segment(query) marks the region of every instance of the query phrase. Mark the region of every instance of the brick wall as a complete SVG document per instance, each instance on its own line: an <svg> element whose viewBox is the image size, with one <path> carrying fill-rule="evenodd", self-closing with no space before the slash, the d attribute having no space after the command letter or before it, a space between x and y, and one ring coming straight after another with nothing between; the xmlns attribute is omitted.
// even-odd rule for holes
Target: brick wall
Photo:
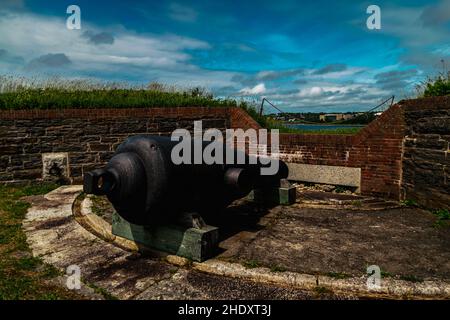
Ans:
<svg viewBox="0 0 450 320"><path fill-rule="evenodd" d="M430 98L406 101L403 104L407 129L405 138L403 164L403 179L402 184L403 198L414 200L420 204L430 208L445 208L450 209L450 156L449 152L450 132L450 97L440 97L438 98Z"/></svg>
<svg viewBox="0 0 450 320"><path fill-rule="evenodd" d="M193 129L193 121L203 119L203 128L215 128L224 129L230 127L230 120L228 108L184 108L119 109L100 109L34 110L0 111L0 182L20 182L42 178L42 153L59 152L68 152L69 157L70 175L75 182L79 182L84 172L100 167L109 160L117 146L129 136L139 134L169 135L177 128Z"/></svg>
<svg viewBox="0 0 450 320"><path fill-rule="evenodd" d="M400 187L402 160L402 145L405 127L403 119L403 111L400 105L394 105L356 135L314 135L280 134L280 148L281 158L288 162L361 168L361 193L397 199L400 197Z"/></svg>
<svg viewBox="0 0 450 320"><path fill-rule="evenodd" d="M414 199L425 206L448 207L450 203L448 182L449 178L450 97L403 101L393 106L356 135L318 135L280 134L280 157L288 162L361 168L361 193L396 199ZM130 135L141 134L153 134L168 135L176 128L192 129L194 120L204 119L204 128L249 128L258 129L259 125L241 109L235 108L150 108L152 109L45 110L0 111L0 182L24 181L42 178L42 152L68 152L72 178L77 182L81 180L82 173L105 164L117 146Z"/></svg>

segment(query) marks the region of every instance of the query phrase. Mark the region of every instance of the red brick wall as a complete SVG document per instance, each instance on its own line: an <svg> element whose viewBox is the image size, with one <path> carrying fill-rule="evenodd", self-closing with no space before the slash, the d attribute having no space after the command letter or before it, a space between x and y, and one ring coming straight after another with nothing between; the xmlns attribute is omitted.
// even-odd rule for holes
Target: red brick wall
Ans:
<svg viewBox="0 0 450 320"><path fill-rule="evenodd" d="M261 128L259 124L242 109L240 108L229 108L230 116L231 128L235 129L240 128L247 129L251 128L256 130Z"/></svg>
<svg viewBox="0 0 450 320"><path fill-rule="evenodd" d="M400 188L402 161L402 147L405 128L402 106L398 104L393 106L356 135L330 135L298 134L280 134L280 158L288 162L310 164L352 167L361 168L361 190L362 194L368 194L396 199L400 198ZM231 127L243 126L245 122L239 118L239 126L231 121Z"/></svg>

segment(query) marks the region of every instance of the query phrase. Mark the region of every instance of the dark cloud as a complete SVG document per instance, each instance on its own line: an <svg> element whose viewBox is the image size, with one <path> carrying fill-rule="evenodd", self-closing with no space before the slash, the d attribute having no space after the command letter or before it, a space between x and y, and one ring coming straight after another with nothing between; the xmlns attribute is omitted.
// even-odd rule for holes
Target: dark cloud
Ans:
<svg viewBox="0 0 450 320"><path fill-rule="evenodd" d="M115 40L113 35L109 33L105 32L95 33L91 31L86 31L83 33L83 37L87 38L89 42L97 45L102 44L107 44L111 45L113 44Z"/></svg>
<svg viewBox="0 0 450 320"><path fill-rule="evenodd" d="M218 88L214 92L216 96L224 96L226 97L235 95L238 93L239 89L234 87L235 86L226 86Z"/></svg>
<svg viewBox="0 0 450 320"><path fill-rule="evenodd" d="M321 75L330 73L334 72L338 72L343 71L347 69L347 66L344 64L331 64L317 70L312 73L314 75Z"/></svg>
<svg viewBox="0 0 450 320"><path fill-rule="evenodd" d="M65 54L61 53L56 53L58 54L49 54L43 55L37 58L30 61L27 67L28 69L51 68L58 68L66 66L71 64L70 60Z"/></svg>
<svg viewBox="0 0 450 320"><path fill-rule="evenodd" d="M307 80L303 79L297 79L293 81L294 84L298 84L300 85L307 84L308 82Z"/></svg>
<svg viewBox="0 0 450 320"><path fill-rule="evenodd" d="M407 70L398 70L381 73L375 75L374 79L376 80L376 84L380 86L382 89L393 90L391 89L405 88L408 86L413 77L417 75L417 70L413 69Z"/></svg>
<svg viewBox="0 0 450 320"><path fill-rule="evenodd" d="M450 21L450 0L444 0L437 4L426 7L423 11L420 18L422 21L424 26L435 26L442 25Z"/></svg>
<svg viewBox="0 0 450 320"><path fill-rule="evenodd" d="M295 88L296 89L289 89L281 90L277 90L277 92L276 93L280 95L289 95L296 94L300 91L299 90Z"/></svg>
<svg viewBox="0 0 450 320"><path fill-rule="evenodd" d="M24 63L24 59L22 57L13 55L8 52L8 51L4 49L0 49L0 63L15 64L22 64Z"/></svg>
<svg viewBox="0 0 450 320"><path fill-rule="evenodd" d="M234 75L231 79L231 81L236 82L243 86L253 86L257 84L258 82L255 78L255 77L250 75L236 74L238 75Z"/></svg>
<svg viewBox="0 0 450 320"><path fill-rule="evenodd" d="M305 70L301 68L297 69L286 70L276 71L270 71L262 72L257 75L257 79L261 81L272 81L284 78L286 78L299 75L303 75L305 74Z"/></svg>
<svg viewBox="0 0 450 320"><path fill-rule="evenodd" d="M5 9L23 9L25 6L24 0L2 0L1 3L1 7Z"/></svg>
<svg viewBox="0 0 450 320"><path fill-rule="evenodd" d="M355 88L347 90L343 95L343 99L363 99L363 98L367 99L367 90L366 88L358 87L360 88Z"/></svg>

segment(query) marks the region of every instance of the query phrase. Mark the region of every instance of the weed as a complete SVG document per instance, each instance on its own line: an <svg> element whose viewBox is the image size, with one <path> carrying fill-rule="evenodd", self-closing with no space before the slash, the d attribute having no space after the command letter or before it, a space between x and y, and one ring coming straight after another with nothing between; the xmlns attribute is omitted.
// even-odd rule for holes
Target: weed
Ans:
<svg viewBox="0 0 450 320"><path fill-rule="evenodd" d="M258 261L252 260L248 260L250 261L246 261L242 263L243 266L250 269L254 268L258 268L262 266Z"/></svg>
<svg viewBox="0 0 450 320"><path fill-rule="evenodd" d="M418 207L418 205L416 201L411 199L406 199L401 201L401 205L411 207Z"/></svg>
<svg viewBox="0 0 450 320"><path fill-rule="evenodd" d="M322 286L316 286L314 289L315 292L320 295L325 294L332 294L333 292L332 290L326 287Z"/></svg>
<svg viewBox="0 0 450 320"><path fill-rule="evenodd" d="M363 204L361 200L355 200L351 202L352 205L356 207L362 207Z"/></svg>
<svg viewBox="0 0 450 320"><path fill-rule="evenodd" d="M347 189L341 186L337 186L334 191L337 193L344 193L346 190Z"/></svg>
<svg viewBox="0 0 450 320"><path fill-rule="evenodd" d="M272 267L271 265L270 271L273 272L284 272L287 270L283 267L278 265L273 265Z"/></svg>
<svg viewBox="0 0 450 320"><path fill-rule="evenodd" d="M118 298L113 295L112 295L104 289L95 285L96 284L89 283L88 286L93 289L95 293L102 295L105 300L118 300Z"/></svg>
<svg viewBox="0 0 450 320"><path fill-rule="evenodd" d="M448 209L438 209L431 212L437 217L437 219L432 226L436 227L442 227L449 226L450 224L450 213Z"/></svg>

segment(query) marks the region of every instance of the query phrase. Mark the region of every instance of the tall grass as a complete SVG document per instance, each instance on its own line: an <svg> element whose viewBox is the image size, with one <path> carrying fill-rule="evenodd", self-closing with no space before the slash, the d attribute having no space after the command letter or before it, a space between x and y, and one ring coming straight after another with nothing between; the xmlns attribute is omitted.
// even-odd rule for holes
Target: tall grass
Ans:
<svg viewBox="0 0 450 320"><path fill-rule="evenodd" d="M189 88L182 88L154 82L144 85L134 85L124 82L107 82L85 79L67 79L58 77L44 78L34 78L0 75L0 110L37 109L91 108L138 108L161 107L241 107L263 128L279 130L284 133L321 134L352 134L356 133L355 129L344 129L330 130L326 129L319 131L311 132L284 126L282 122L260 114L257 110L256 105L245 101L238 101L234 99L222 99L214 98L212 94L204 88L199 87Z"/></svg>
<svg viewBox="0 0 450 320"><path fill-rule="evenodd" d="M212 94L203 88L199 87L184 89L157 83L151 83L147 85L131 85L126 83L108 82L100 82L92 80L69 80L60 78L38 79L33 79L8 76L0 76L0 109L6 110L15 109L51 109L74 108L118 108L161 107L223 107L238 106L242 103L235 100L227 99L215 99Z"/></svg>

